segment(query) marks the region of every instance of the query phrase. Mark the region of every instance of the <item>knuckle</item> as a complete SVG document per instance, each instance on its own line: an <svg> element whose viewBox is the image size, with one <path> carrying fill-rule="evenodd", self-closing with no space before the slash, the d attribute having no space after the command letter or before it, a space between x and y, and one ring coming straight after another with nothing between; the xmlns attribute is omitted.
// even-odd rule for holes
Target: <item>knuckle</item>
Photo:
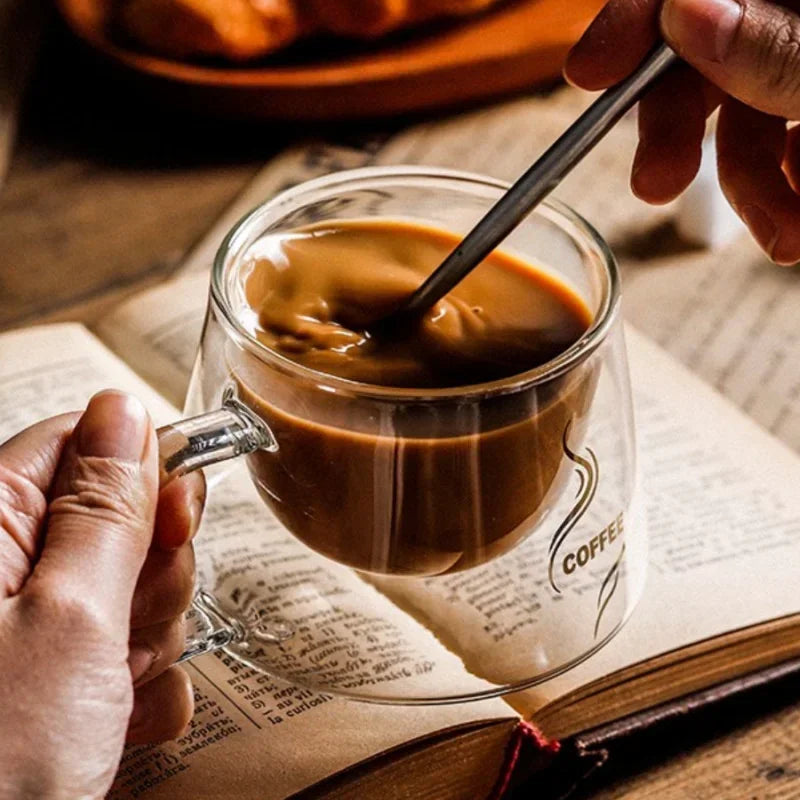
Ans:
<svg viewBox="0 0 800 800"><path fill-rule="evenodd" d="M39 584L32 582L22 596L23 610L30 621L42 630L51 626L58 636L80 637L82 642L97 641L110 646L119 639L118 633L108 621L108 617L101 605L70 586L68 582L60 581L56 583Z"/></svg>
<svg viewBox="0 0 800 800"><path fill-rule="evenodd" d="M91 457L78 459L69 477L63 493L52 501L49 508L50 517L62 514L85 516L104 521L109 524L125 528L136 527L143 521L142 512L147 506L146 493L137 464L112 459Z"/></svg>
<svg viewBox="0 0 800 800"><path fill-rule="evenodd" d="M165 663L163 668L168 668L180 655L184 648L186 637L186 626L185 617L182 615L170 621L167 625L159 649L162 654L162 658Z"/></svg>
<svg viewBox="0 0 800 800"><path fill-rule="evenodd" d="M156 678L165 671L169 669L184 650L186 639L186 624L184 615L171 618L163 623L140 630L131 632L130 647L144 647L150 649L156 656L148 671L138 678L137 683L145 683Z"/></svg>
<svg viewBox="0 0 800 800"><path fill-rule="evenodd" d="M20 474L0 465L0 529L5 530L28 557L34 555L36 534L45 515L47 504L42 492L27 478Z"/></svg>
<svg viewBox="0 0 800 800"><path fill-rule="evenodd" d="M135 698L140 713L136 714L138 722L129 730L128 741L139 744L153 744L176 739L183 735L192 718L194 706L194 699L191 681L187 673L180 666L172 665L167 670L150 682L137 688Z"/></svg>
<svg viewBox="0 0 800 800"><path fill-rule="evenodd" d="M800 92L800 19L785 18L776 20L767 27L757 66L758 70L765 77L766 87L771 92L794 95Z"/></svg>

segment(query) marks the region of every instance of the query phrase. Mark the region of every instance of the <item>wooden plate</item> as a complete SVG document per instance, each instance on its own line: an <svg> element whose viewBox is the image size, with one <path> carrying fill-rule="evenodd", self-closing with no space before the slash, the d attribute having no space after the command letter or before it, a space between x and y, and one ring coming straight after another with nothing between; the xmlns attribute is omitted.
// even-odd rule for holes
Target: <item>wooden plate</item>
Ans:
<svg viewBox="0 0 800 800"><path fill-rule="evenodd" d="M142 82L165 103L225 116L267 119L315 120L381 116L461 104L534 86L558 77L566 51L601 7L604 0L516 0L483 15L412 35L402 35L365 49L363 45L353 46L348 54L343 48L320 55L321 45L312 41L293 49L291 57L274 56L269 62L251 66L209 66L169 60L126 48L109 37L106 24L110 0L56 0L65 19L75 33L125 72L126 76Z"/></svg>

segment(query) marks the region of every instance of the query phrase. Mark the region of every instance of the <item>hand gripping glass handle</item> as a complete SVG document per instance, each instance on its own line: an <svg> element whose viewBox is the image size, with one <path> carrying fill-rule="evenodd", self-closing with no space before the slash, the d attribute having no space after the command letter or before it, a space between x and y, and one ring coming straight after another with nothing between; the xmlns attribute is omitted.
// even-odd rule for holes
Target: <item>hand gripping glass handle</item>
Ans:
<svg viewBox="0 0 800 800"><path fill-rule="evenodd" d="M227 397L220 409L173 423L158 429L160 484L161 489L175 479L201 468L259 450L274 452L279 448L268 427L246 407L232 397ZM294 630L285 622L266 619L255 607L238 614L228 611L208 592L197 589L189 614L190 624L184 651L179 658L178 663L233 644L251 641L262 643L279 643L293 636Z"/></svg>

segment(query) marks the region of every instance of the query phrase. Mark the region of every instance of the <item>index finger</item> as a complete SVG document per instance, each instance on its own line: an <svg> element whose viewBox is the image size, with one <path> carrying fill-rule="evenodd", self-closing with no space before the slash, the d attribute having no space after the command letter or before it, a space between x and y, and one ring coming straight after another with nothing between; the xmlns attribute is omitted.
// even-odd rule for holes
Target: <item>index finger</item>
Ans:
<svg viewBox="0 0 800 800"><path fill-rule="evenodd" d="M47 510L47 495L63 451L80 413L62 415L37 423L0 445L0 565L0 597L16 595L27 578L41 547L43 528Z"/></svg>
<svg viewBox="0 0 800 800"><path fill-rule="evenodd" d="M0 467L24 479L45 496L48 492L64 448L81 415L80 411L58 415L34 424L4 442L0 442Z"/></svg>
<svg viewBox="0 0 800 800"><path fill-rule="evenodd" d="M782 167L785 154L787 135L786 120L768 115L730 98L722 104L717 132L719 177L721 185L729 201L746 223L759 244L774 262L783 265L791 265L800 261L800 196L793 190Z"/></svg>
<svg viewBox="0 0 800 800"><path fill-rule="evenodd" d="M663 0L610 0L568 55L563 74L569 82L588 90L600 90L616 84L631 73L641 62L659 38L659 12Z"/></svg>

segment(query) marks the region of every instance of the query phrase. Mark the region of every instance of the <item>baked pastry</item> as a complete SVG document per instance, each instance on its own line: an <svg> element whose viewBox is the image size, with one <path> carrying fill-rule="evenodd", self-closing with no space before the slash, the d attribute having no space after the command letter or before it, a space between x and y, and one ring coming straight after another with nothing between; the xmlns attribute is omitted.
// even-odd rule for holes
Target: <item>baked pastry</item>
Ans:
<svg viewBox="0 0 800 800"><path fill-rule="evenodd" d="M116 0L115 23L126 35L149 50L176 58L215 56L240 61L260 57L285 47L303 36L320 33L368 39L434 18L475 13L495 4L500 0Z"/></svg>
<svg viewBox="0 0 800 800"><path fill-rule="evenodd" d="M115 23L125 34L147 49L162 54L178 58L189 58L199 56L220 56L236 61L254 58L280 48L297 38L299 32L297 16L292 0L123 0L117 4Z"/></svg>

